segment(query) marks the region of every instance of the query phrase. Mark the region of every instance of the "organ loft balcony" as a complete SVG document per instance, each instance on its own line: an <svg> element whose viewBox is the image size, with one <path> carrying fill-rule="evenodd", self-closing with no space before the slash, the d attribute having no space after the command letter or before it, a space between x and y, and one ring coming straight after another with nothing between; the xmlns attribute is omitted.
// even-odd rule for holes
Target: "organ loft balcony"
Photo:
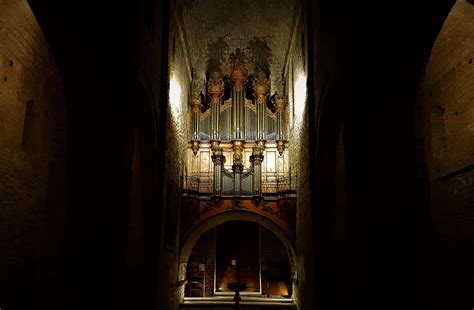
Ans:
<svg viewBox="0 0 474 310"><path fill-rule="evenodd" d="M213 154L211 141L201 141L199 151L194 156L191 143L189 143L187 155L187 175L184 175L182 181L183 194L186 196L193 196L203 198L226 198L255 199L274 200L286 197L296 197L297 176L290 174L290 167L288 156L284 156L288 151L286 149L281 157L279 154L276 141L267 141L265 149L263 152L263 160L261 164L261 193L256 196L255 171L252 165L252 155L255 141L249 140L243 141L242 160L242 164L243 168L240 176L241 180L241 186L238 192L235 188L235 175L232 170L233 144L231 141L222 141L220 145L225 161L222 166L216 168L212 158ZM221 191L219 195L215 195L215 182L214 175L215 169L221 169Z"/></svg>

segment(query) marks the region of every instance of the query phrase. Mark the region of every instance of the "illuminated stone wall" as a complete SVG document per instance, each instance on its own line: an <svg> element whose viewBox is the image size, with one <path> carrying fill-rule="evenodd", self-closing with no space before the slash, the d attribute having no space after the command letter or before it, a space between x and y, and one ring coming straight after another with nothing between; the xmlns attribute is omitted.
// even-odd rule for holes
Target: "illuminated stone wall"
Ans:
<svg viewBox="0 0 474 310"><path fill-rule="evenodd" d="M46 218L47 184L50 164L54 165L59 157L64 158L65 145L64 106L62 95L62 88L56 66L39 26L26 0L0 2L0 237L0 300L3 308L23 307L27 309L32 301L33 287L41 272L40 254L46 256L46 250L41 254L40 245ZM54 203L50 202L49 215L60 216L54 209ZM55 240L50 239L48 246L54 247ZM60 201L60 193L55 201ZM59 125L59 117L63 123Z"/></svg>
<svg viewBox="0 0 474 310"><path fill-rule="evenodd" d="M166 157L165 161L166 173L165 177L167 190L165 195L164 232L164 242L161 257L161 267L159 298L160 302L159 309L176 309L182 292L175 286L178 278L178 241L176 237L178 233L178 211L180 200L181 177L184 172L189 129L189 116L190 112L189 101L191 74L187 61L186 50L182 40L182 30L177 23L175 18L171 18L169 49L169 99L167 103L167 121L166 144ZM171 15L176 13L173 7Z"/></svg>
<svg viewBox="0 0 474 310"><path fill-rule="evenodd" d="M452 9L445 22L434 45L424 76L418 100L419 136L424 143L427 163L427 172L431 190L431 212L434 228L435 252L436 262L432 269L439 279L439 293L436 298L444 298L445 303L455 300L461 303L473 302L463 299L472 294L473 288L472 280L474 276L472 242L474 235L474 67L474 6L467 1L458 0Z"/></svg>
<svg viewBox="0 0 474 310"><path fill-rule="evenodd" d="M296 286L294 290L294 299L298 305L303 306L306 299L312 294L311 290L312 276L312 247L307 245L311 244L311 231L310 200L308 151L308 123L306 105L307 88L306 81L307 77L306 58L305 52L306 48L306 36L304 24L304 14L301 12L300 20L294 31L289 52L289 56L287 61L285 75L285 88L287 100L287 116L289 148L288 152L291 169L291 176L297 178L298 186L297 185L296 230L297 260L297 277Z"/></svg>

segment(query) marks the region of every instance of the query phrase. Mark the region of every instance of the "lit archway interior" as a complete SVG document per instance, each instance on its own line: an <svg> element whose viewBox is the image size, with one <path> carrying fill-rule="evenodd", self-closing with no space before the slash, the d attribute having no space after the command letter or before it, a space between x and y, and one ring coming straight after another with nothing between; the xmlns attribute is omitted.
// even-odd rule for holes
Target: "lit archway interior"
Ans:
<svg viewBox="0 0 474 310"><path fill-rule="evenodd" d="M204 234L193 247L186 265L186 283L184 297L207 297L233 295L232 291L227 288L227 284L233 282L243 282L248 284L248 289L241 294L273 298L291 298L292 288L292 276L290 259L283 245L272 232L255 222L243 221L229 221L212 228Z"/></svg>

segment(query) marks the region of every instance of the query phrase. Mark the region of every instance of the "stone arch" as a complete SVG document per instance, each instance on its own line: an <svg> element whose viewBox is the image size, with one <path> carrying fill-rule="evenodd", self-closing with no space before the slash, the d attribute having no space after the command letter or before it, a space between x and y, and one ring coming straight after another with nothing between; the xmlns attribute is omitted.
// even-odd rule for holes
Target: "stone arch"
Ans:
<svg viewBox="0 0 474 310"><path fill-rule="evenodd" d="M291 240L287 235L279 226L263 216L253 213L237 210L220 213L203 221L201 224L196 227L189 233L180 250L179 257L179 262L187 262L194 246L200 238L204 234L211 229L223 223L236 220L253 222L257 223L273 233L281 242L287 251L291 265L292 271L296 270L296 253L293 242Z"/></svg>
<svg viewBox="0 0 474 310"><path fill-rule="evenodd" d="M474 195L472 191L472 179L474 175L474 139L472 139L472 124L474 120L474 44L474 6L470 1L457 0L449 12L437 36L426 64L418 93L417 112L418 157L420 162L416 173L425 180L427 208L426 212L430 214L430 222L433 232L434 250L430 250L430 256L434 258L427 272L434 274L439 280L431 284L433 302L442 308L466 305L472 301L471 294L473 286L474 269L470 263L474 258L474 254L470 246L474 232L472 202Z"/></svg>
<svg viewBox="0 0 474 310"><path fill-rule="evenodd" d="M4 269L0 277L0 298L6 307L31 308L33 303L38 305L45 301L48 291L60 291L61 285L57 282L61 260L60 250L64 228L64 218L66 183L66 163L67 121L62 82L55 59L52 55L42 28L26 0L0 2L0 65L2 72L0 87L0 122L2 126L0 135L0 205L7 229L0 231L4 237L0 245L0 252L7 253L0 258L0 264ZM50 307L54 308L56 301L48 301Z"/></svg>

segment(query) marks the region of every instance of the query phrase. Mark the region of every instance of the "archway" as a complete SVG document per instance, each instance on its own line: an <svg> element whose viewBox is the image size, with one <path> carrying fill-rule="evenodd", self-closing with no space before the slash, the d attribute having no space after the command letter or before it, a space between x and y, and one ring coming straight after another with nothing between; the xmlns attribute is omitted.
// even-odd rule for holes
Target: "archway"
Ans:
<svg viewBox="0 0 474 310"><path fill-rule="evenodd" d="M471 263L474 257L471 244L474 233L472 203L474 195L472 191L472 179L474 175L474 166L472 125L474 112L474 103L472 99L474 92L474 44L474 5L468 1L457 0L449 12L435 41L425 68L418 95L417 108L418 176L424 182L425 190L426 212L430 217L428 223L430 229L428 237L432 240L431 244L426 245L430 264L424 272L436 277L436 281L431 281L429 289L425 294L433 296L432 301L435 309L465 307L472 302L473 281L474 271Z"/></svg>
<svg viewBox="0 0 474 310"><path fill-rule="evenodd" d="M2 238L0 242L0 265L3 269L0 273L0 298L4 308L30 308L47 304L52 310L60 302L60 298L53 300L47 298L49 291L61 292L60 276L62 236L64 231L64 203L66 187L66 159L67 121L62 82L56 60L50 50L42 28L26 0L20 1L4 1L0 3L0 66L2 70L0 89L0 195L0 208L3 220L1 232Z"/></svg>
<svg viewBox="0 0 474 310"><path fill-rule="evenodd" d="M260 215L238 210L218 214L204 221L190 232L184 242L179 255L179 279L182 284L180 294L182 302L184 298L184 281L186 278L186 265L190 257L192 251L197 242L204 234L222 224L234 221L238 221L256 223L273 234L281 243L286 250L290 263L293 284L296 278L296 254L294 246L291 240L283 231L280 227L266 218ZM296 293L293 285L293 295Z"/></svg>

